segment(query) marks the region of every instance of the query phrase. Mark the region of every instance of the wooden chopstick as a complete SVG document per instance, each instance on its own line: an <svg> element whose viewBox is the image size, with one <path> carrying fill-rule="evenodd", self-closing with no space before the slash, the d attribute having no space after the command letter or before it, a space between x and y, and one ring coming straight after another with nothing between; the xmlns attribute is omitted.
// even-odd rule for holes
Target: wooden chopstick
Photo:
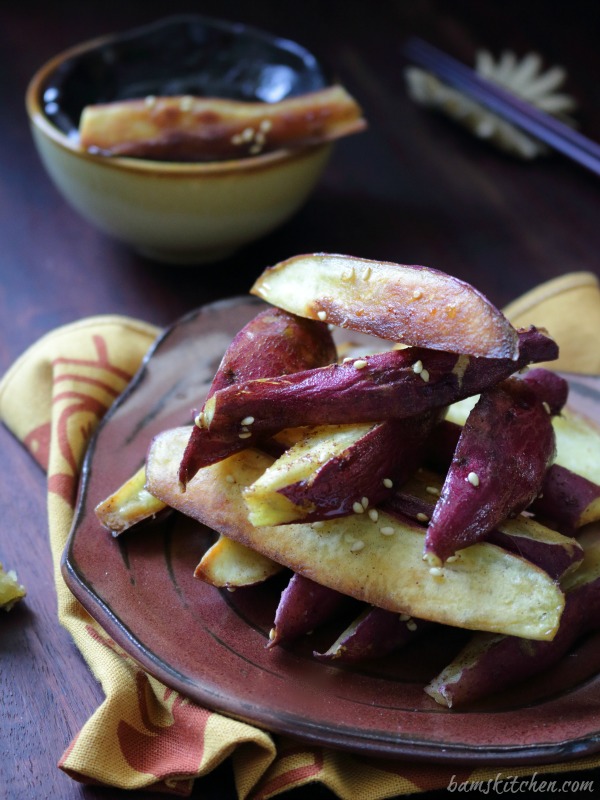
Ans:
<svg viewBox="0 0 600 800"><path fill-rule="evenodd" d="M408 39L403 48L403 53L407 59L433 73L441 80L459 90L504 119L509 121L555 150L596 174L600 176L600 145L514 94L480 76L473 70L426 42L415 37Z"/></svg>

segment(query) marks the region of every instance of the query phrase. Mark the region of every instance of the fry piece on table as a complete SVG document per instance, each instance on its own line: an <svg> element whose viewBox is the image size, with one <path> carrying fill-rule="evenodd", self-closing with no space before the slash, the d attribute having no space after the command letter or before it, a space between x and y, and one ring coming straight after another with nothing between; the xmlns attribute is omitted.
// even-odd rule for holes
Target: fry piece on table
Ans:
<svg viewBox="0 0 600 800"><path fill-rule="evenodd" d="M26 589L19 582L16 574L14 570L5 571L2 564L0 562L0 609L8 611L20 600L26 596Z"/></svg>

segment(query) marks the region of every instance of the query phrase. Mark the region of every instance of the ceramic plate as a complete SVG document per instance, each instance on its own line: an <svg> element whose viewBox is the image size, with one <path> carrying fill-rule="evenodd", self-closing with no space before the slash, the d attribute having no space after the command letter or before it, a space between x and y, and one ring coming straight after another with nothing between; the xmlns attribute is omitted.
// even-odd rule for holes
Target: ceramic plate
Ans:
<svg viewBox="0 0 600 800"><path fill-rule="evenodd" d="M407 758L450 763L490 764L545 763L571 759L600 749L600 634L583 640L557 667L513 690L465 711L450 711L439 706L423 692L423 687L450 659L465 635L457 631L415 643L392 657L357 668L340 669L318 663L310 653L331 644L336 633L324 630L293 647L265 649L281 583L233 592L219 591L193 578L193 569L216 534L175 513L114 540L98 523L92 509L142 464L151 436L168 427L190 422L208 387L222 355L234 335L262 306L256 300L243 298L209 305L181 319L159 339L134 381L108 413L90 447L85 464L77 514L63 564L64 576L73 593L114 639L151 674L201 704L222 713L306 741L375 756ZM600 420L600 393L594 379L572 378L571 404Z"/></svg>

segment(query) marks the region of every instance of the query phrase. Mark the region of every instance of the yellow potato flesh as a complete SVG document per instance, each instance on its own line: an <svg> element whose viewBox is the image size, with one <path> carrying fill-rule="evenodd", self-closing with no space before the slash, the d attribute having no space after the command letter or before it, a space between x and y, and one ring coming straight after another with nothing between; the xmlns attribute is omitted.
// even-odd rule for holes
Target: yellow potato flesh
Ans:
<svg viewBox="0 0 600 800"><path fill-rule="evenodd" d="M165 508L166 504L154 497L146 488L146 473L144 465L112 494L96 506L95 513L102 525L115 534L121 533L139 522L154 516Z"/></svg>
<svg viewBox="0 0 600 800"><path fill-rule="evenodd" d="M147 467L148 489L155 495L171 506L241 543L317 582L368 603L390 610L463 628L501 633L534 639L551 640L556 632L564 604L564 597L559 587L541 570L520 558L492 545L481 543L460 551L458 560L438 571L429 569L423 560L424 532L417 527L380 513L376 522L363 513L322 523L255 527L248 520L242 491L261 476L274 459L254 450L246 450L199 472L182 494L177 478L179 463L189 436L189 427L165 432L155 439L150 450ZM383 535L382 530L394 530L391 535Z"/></svg>
<svg viewBox="0 0 600 800"><path fill-rule="evenodd" d="M308 479L327 461L338 456L374 427L371 423L357 425L329 425L308 429L302 439L295 444L279 458L250 486L243 492L248 509L249 520L254 526L283 524L301 518L315 509L299 507L277 490Z"/></svg>
<svg viewBox="0 0 600 800"><path fill-rule="evenodd" d="M282 566L252 549L221 535L217 541L205 553L195 570L195 577L220 588L235 588L254 585L263 581L282 570Z"/></svg>
<svg viewBox="0 0 600 800"><path fill-rule="evenodd" d="M500 311L470 285L448 275L426 267L396 264L333 254L307 254L286 260L266 270L255 283L250 292L272 304L300 316L327 321L337 326L377 336L385 340L475 356L516 358L518 354L517 332Z"/></svg>
<svg viewBox="0 0 600 800"><path fill-rule="evenodd" d="M26 595L26 590L18 581L16 573L12 570L6 572L0 562L0 608L7 611L11 609L13 605Z"/></svg>

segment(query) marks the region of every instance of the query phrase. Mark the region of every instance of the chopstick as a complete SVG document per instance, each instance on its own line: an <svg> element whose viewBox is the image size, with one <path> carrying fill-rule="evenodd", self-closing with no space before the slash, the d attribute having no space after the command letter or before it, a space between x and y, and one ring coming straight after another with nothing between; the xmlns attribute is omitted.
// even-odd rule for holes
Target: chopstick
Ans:
<svg viewBox="0 0 600 800"><path fill-rule="evenodd" d="M479 103L538 139L555 150L596 174L600 176L600 144L593 141L509 91L481 77L473 70L423 40L413 37L404 44L403 53L407 59L433 73L441 80L466 94Z"/></svg>

